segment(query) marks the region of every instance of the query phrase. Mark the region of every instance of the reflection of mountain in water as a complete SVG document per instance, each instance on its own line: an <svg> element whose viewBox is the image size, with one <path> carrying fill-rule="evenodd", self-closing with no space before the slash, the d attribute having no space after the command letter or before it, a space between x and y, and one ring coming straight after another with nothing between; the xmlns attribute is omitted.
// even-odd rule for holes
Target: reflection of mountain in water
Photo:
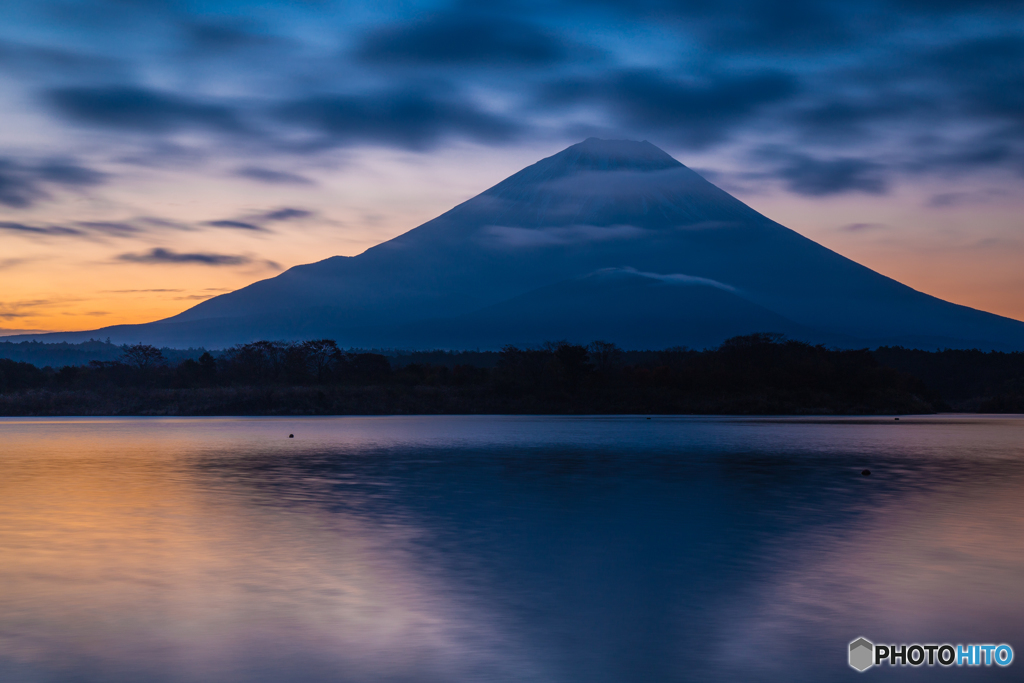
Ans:
<svg viewBox="0 0 1024 683"><path fill-rule="evenodd" d="M353 257L336 257L294 268L278 276L210 300L165 321L137 326L118 326L96 332L58 335L64 340L96 336L177 346L220 346L259 339L336 338L343 346L484 348L556 338L585 343L597 336L626 346L713 345L734 334L780 331L803 340L858 347L883 343L925 347L1024 348L1024 323L942 301L914 290L855 263L762 216L649 143L589 139L529 167L428 223Z"/></svg>
<svg viewBox="0 0 1024 683"><path fill-rule="evenodd" d="M519 639L514 644L554 681L832 682L849 678L843 649L859 632L895 639L900 628L927 628L944 642L959 642L978 629L996 633L1019 631L1024 591L1014 589L1021 522L1013 500L1024 472L1012 459L1020 421L925 418L899 424L880 420L773 420L476 418L348 420L341 445L299 458L282 458L280 451L226 458L208 471L304 509L323 509L386 526L414 529L418 540L407 561L445 582L453 594ZM1000 539L994 545L961 533L974 523ZM957 594L956 585L976 571L985 577ZM504 656L514 645L491 642L485 652ZM958 535L925 533L936 522ZM859 476L864 461L873 466L874 479ZM993 667L985 673L1007 681L1013 678Z"/></svg>

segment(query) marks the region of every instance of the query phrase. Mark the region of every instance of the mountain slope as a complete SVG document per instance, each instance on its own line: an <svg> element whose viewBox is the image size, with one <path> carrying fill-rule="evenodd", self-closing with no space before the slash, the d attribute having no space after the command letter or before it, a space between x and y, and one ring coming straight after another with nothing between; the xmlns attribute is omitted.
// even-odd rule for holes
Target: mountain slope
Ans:
<svg viewBox="0 0 1024 683"><path fill-rule="evenodd" d="M710 183L650 143L589 139L527 168L429 222L355 257L336 257L291 269L279 276L205 302L162 322L53 336L53 340L99 337L174 345L222 346L262 338L291 339L327 336L346 346L373 342L374 346L422 347L431 343L407 332L443 328L446 320L461 320L468 336L448 335L447 347L472 346L470 329L482 329L489 310L501 310L505 327L523 342L562 337L586 342L592 323L573 328L562 315L551 315L560 324L546 329L538 312L546 287L577 280L606 269L628 269L664 278L700 278L721 283L730 295L684 293L702 300L690 317L678 291L679 325L667 319L641 327L621 309L609 309L601 329L645 328L651 333L631 337L634 346L657 346L668 328L679 332L674 344L699 346L720 336L681 321L699 318L707 299L718 297L739 324L726 326L737 333L764 331L763 313L773 314L804 336L850 346L901 341L919 346L969 346L1024 349L1024 323L941 301L880 275L773 222ZM586 299L592 303L602 296L590 282ZM737 301L750 305L745 323ZM534 299L516 299L534 291Z"/></svg>
<svg viewBox="0 0 1024 683"><path fill-rule="evenodd" d="M757 330L782 333L791 337L814 337L815 333L737 295L729 288L713 281L696 278L668 277L622 269L606 269L585 277L552 284L471 313L451 319L438 319L389 328L352 331L354 344L367 347L387 345L408 348L499 348L506 344L528 345L541 340L604 340L629 348L663 348L678 345L681 339L694 348L718 345L723 339Z"/></svg>

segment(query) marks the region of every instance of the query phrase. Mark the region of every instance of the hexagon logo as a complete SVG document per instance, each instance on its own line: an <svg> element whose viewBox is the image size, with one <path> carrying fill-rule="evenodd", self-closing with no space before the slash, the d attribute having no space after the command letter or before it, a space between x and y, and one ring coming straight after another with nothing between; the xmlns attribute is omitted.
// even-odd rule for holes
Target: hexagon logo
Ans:
<svg viewBox="0 0 1024 683"><path fill-rule="evenodd" d="M873 665L873 654L874 644L862 637L861 637L849 644L849 665L861 673Z"/></svg>

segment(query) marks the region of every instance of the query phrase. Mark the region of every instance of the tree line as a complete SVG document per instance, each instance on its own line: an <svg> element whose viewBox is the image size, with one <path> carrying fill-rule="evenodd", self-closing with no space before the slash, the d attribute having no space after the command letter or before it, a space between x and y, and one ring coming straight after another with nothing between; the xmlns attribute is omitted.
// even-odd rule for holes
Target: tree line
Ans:
<svg viewBox="0 0 1024 683"><path fill-rule="evenodd" d="M48 387L60 389L101 389L113 387L156 388L194 388L220 386L336 384L345 382L368 383L385 381L392 370L387 358L377 353L343 352L332 339L297 342L259 341L232 347L215 356L206 350L199 357L170 362L160 348L145 344L122 345L119 359L111 360L92 360L86 365L66 365L56 369L49 367L39 368L27 362L0 359L0 393Z"/></svg>
<svg viewBox="0 0 1024 683"><path fill-rule="evenodd" d="M767 333L731 338L715 349L699 351L680 347L653 351L626 351L599 340L586 345L552 341L539 348L506 347L498 352L416 352L394 355L342 349L330 339L289 342L259 341L182 360L169 360L162 350L145 344L123 345L117 360L97 360L83 366L42 367L0 358L0 414L262 414L433 413L642 413L827 414L919 413L953 409L1015 412L1024 409L1024 354L947 351L927 352L888 347L873 351L828 349Z"/></svg>

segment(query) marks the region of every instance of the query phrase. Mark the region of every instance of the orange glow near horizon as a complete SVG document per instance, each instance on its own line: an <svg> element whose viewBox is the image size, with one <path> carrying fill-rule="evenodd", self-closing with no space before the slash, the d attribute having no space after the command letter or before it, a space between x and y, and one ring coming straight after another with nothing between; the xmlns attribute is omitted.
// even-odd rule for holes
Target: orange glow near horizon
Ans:
<svg viewBox="0 0 1024 683"><path fill-rule="evenodd" d="M142 175L120 188L114 215L109 202L86 198L36 211L35 219L57 224L152 215L194 226L212 218L231 219L290 206L311 207L311 216L261 231L185 227L138 235L100 235L87 238L9 233L4 236L5 251L0 260L0 333L89 330L120 324L144 323L173 316L204 300L274 276L286 268L339 255L353 255L422 224L557 149L538 146L495 157L484 148L464 145L429 155L370 152L349 155L341 167L324 170L313 188L271 187L254 198L251 187L236 180L197 179L184 186L160 186L161 174ZM814 199L781 192L742 192L726 186L733 194L772 219L860 263L919 290L953 302L1024 320L1024 277L1018 265L1024 260L1024 242L1016 237L1024 201L1008 194L989 197L987 202L935 208L926 203L942 186L909 186L885 196L848 195ZM194 263L147 264L124 261L123 254L144 254L158 247L180 253L229 254L242 257L243 263L216 266ZM696 168L714 165L714 160L676 155ZM150 204L138 206L140 195Z"/></svg>

